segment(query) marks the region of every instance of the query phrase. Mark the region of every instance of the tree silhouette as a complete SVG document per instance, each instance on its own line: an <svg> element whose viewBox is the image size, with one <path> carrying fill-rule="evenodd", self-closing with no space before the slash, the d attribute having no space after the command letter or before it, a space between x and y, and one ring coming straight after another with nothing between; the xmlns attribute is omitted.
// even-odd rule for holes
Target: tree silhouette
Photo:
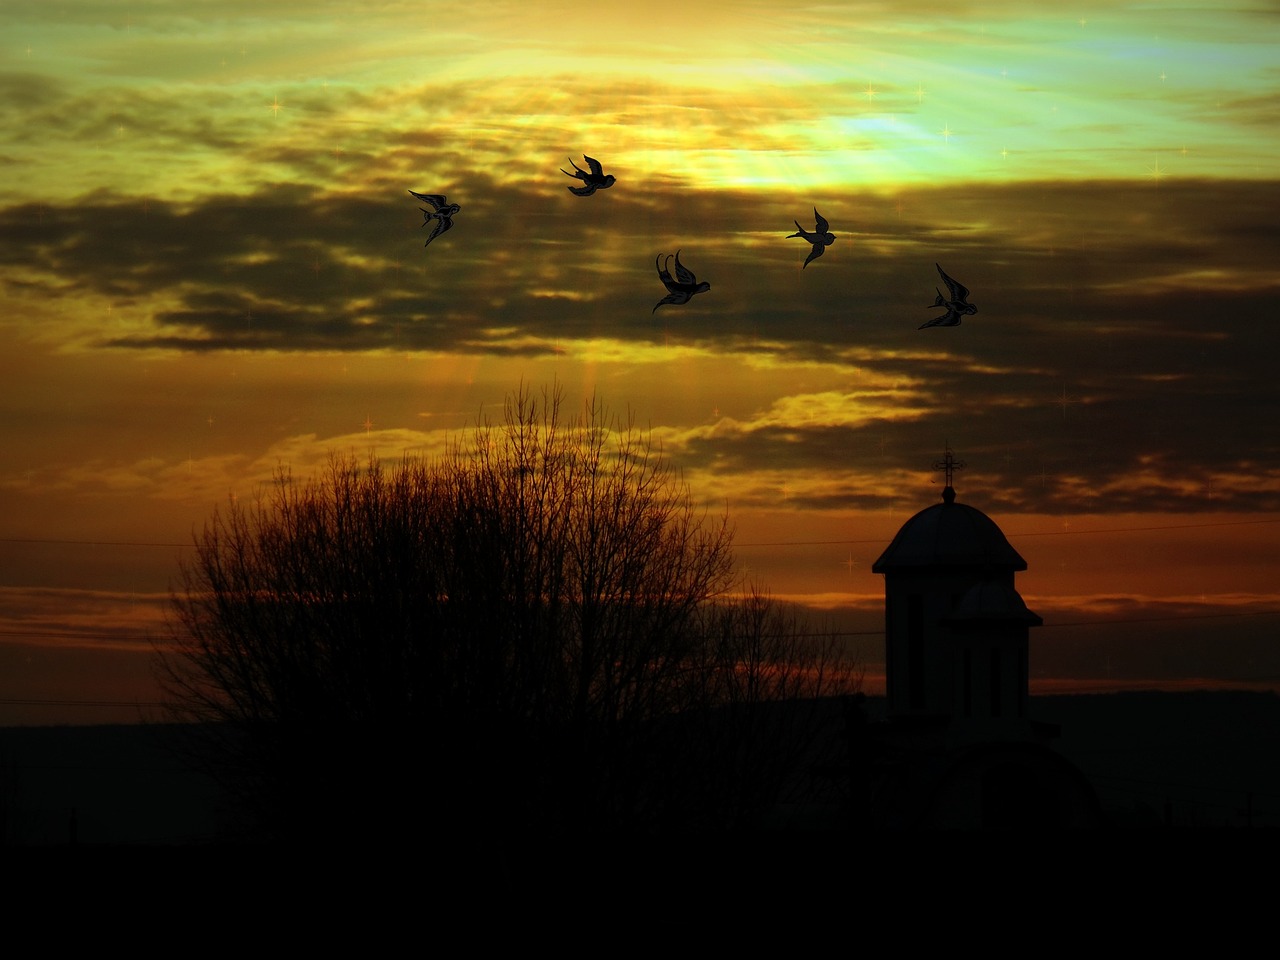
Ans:
<svg viewBox="0 0 1280 960"><path fill-rule="evenodd" d="M255 819L272 837L425 838L451 824L518 833L742 824L774 802L805 756L811 701L841 679L833 639L807 636L803 623L734 576L728 519L708 520L649 437L590 402L580 417L565 419L558 392L508 398L501 424L484 423L437 461L384 465L333 458L321 479L301 484L281 470L268 496L249 506L233 502L206 523L174 597L175 631L159 666L179 714L203 724L224 772L257 804ZM793 703L790 711L758 707L776 699Z"/></svg>

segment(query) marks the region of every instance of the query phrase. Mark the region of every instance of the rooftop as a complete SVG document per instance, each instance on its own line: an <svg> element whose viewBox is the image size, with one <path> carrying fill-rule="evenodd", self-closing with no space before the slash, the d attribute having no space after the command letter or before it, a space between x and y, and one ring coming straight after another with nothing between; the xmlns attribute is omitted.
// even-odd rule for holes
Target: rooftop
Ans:
<svg viewBox="0 0 1280 960"><path fill-rule="evenodd" d="M942 494L942 502L922 510L906 522L872 568L876 574L895 570L953 569L978 567L994 571L1021 571L1027 568L1026 562L1009 543L995 522L979 509L955 501L955 490L949 484Z"/></svg>

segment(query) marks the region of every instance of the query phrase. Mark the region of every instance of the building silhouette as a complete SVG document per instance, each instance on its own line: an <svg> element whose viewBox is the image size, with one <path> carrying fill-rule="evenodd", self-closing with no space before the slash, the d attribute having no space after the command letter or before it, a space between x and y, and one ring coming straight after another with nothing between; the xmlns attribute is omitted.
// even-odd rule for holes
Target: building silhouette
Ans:
<svg viewBox="0 0 1280 960"><path fill-rule="evenodd" d="M920 511L905 523L871 569L885 576L885 645L887 719L869 728L862 784L865 814L885 825L906 828L995 828L1099 825L1102 816L1093 790L1080 772L1047 744L1058 735L1055 726L1036 722L1029 715L1029 630L1043 621L1029 609L1015 587L1014 576L1028 567L994 521L979 509L957 501L953 472L963 466L949 451L935 466L947 474L941 502Z"/></svg>

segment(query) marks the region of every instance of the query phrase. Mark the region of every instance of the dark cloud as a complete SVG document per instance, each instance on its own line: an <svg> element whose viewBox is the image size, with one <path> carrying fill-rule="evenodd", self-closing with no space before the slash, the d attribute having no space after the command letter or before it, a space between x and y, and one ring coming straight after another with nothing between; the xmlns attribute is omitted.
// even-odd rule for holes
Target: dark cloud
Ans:
<svg viewBox="0 0 1280 960"><path fill-rule="evenodd" d="M0 117L3 117L10 136L15 132L11 128L26 111L42 108L58 102L66 96L66 87L62 82L46 75L30 72L0 71Z"/></svg>
<svg viewBox="0 0 1280 960"><path fill-rule="evenodd" d="M1271 224L1280 189L1272 183L1035 184L908 191L897 197L778 197L627 182L591 198L574 198L551 167L531 185L512 185L474 168L447 188L463 208L451 230L424 248L417 205L403 184L381 183L350 194L284 184L184 205L102 195L69 205L25 205L0 211L0 236L10 293L43 284L153 307L152 331L93 338L105 346L134 349L311 351L424 350L537 357L575 339L602 337L641 343L684 342L793 360L819 360L888 382L919 383L908 419L862 426L760 427L696 441L682 454L690 463L860 471L872 467L915 469L948 441L981 468L998 506L1019 510L1280 510L1280 441L1269 427L1280 415L1270 317L1280 241ZM651 310L663 293L653 258L675 250L712 289L684 306ZM930 305L940 284L935 262L968 287L979 312L956 328L915 329L940 311ZM817 204L838 237L821 260L800 269L806 250L785 234ZM865 496L852 488L834 500L859 505Z"/></svg>
<svg viewBox="0 0 1280 960"><path fill-rule="evenodd" d="M1006 354L1025 366L1032 339L1060 358L1062 346L1082 342L1096 355L1095 333L1104 329L1112 352L1141 339L1144 356L1177 356L1180 337L1238 332L1230 318L1259 298L1256 273L1271 270L1277 243L1265 214L1277 191L1268 184L1164 186L1144 192L1127 185L1090 184L914 191L900 216L886 200L875 197L821 200L838 238L824 259L797 275L805 251L784 234L814 200L762 205L757 195L657 189L580 199L559 193L555 179L521 190L473 173L452 196L465 203L454 229L424 250L418 243L416 203L389 183L381 194L329 194L320 187L275 184L244 197L218 196L192 206L108 197L70 207L29 204L3 211L0 234L12 241L6 261L59 276L78 289L115 295L182 288L189 305L205 305L209 291L234 292L231 317L200 320L211 334L259 301L303 316L316 310L334 317L362 301L366 322L349 327L349 340L320 344L300 335L294 349L380 347L385 326L412 322L441 311L471 318L473 327L503 326L554 338L599 332L601 316L614 336L653 339L656 322L673 322L690 339L764 336L795 344L888 346L910 345L981 342L985 362L1003 362ZM689 266L712 283L712 292L679 311L665 307L654 322L646 312L662 294L652 258L678 249ZM916 332L940 283L933 261L969 286L980 312L961 329ZM1170 278L1207 270L1222 275L1212 288L1197 289L1193 279L1170 291ZM421 346L449 346L432 338Z"/></svg>

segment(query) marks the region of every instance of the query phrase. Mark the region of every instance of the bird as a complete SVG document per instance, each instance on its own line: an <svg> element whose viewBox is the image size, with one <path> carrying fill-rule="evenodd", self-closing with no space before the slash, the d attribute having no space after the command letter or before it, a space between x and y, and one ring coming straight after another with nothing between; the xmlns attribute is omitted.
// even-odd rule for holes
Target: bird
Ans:
<svg viewBox="0 0 1280 960"><path fill-rule="evenodd" d="M578 196L589 196L595 193L597 189L608 188L616 182L616 178L612 174L606 175L602 173L602 166L599 161L584 154L584 159L588 164L589 172L581 170L570 157L570 162L575 168L576 173L570 173L560 168L566 175L583 181L585 185L580 187L571 186L566 189Z"/></svg>
<svg viewBox="0 0 1280 960"><path fill-rule="evenodd" d="M944 306L948 309L945 314L924 323L917 329L923 329L936 326L955 326L960 324L962 316L973 315L977 310L976 306L968 302L969 290L946 274L938 264L934 263L949 292L949 299L945 298L939 289L935 302L926 306L933 307Z"/></svg>
<svg viewBox="0 0 1280 960"><path fill-rule="evenodd" d="M788 238L801 237L805 239L813 245L811 250L802 266L807 267L808 263L821 256L826 246L834 242L835 236L829 232L829 225L827 220L818 214L815 206L815 232L811 233L802 228L798 222L794 220L799 232L788 236Z"/></svg>
<svg viewBox="0 0 1280 960"><path fill-rule="evenodd" d="M673 280L671 275L664 265L663 255L659 254L655 261L658 275L670 293L658 302L651 313L664 304L683 304L688 302L694 294L708 291L710 287L709 281L697 282L695 275L680 263L679 249L674 258L677 279ZM666 261L672 260L671 255L665 255Z"/></svg>
<svg viewBox="0 0 1280 960"><path fill-rule="evenodd" d="M432 240L450 229L453 225L452 217L461 211L460 205L456 203L448 203L445 195L419 193L409 190L412 196L432 206L432 212L420 207L424 215L423 227L433 220L437 221L423 246L429 245Z"/></svg>

